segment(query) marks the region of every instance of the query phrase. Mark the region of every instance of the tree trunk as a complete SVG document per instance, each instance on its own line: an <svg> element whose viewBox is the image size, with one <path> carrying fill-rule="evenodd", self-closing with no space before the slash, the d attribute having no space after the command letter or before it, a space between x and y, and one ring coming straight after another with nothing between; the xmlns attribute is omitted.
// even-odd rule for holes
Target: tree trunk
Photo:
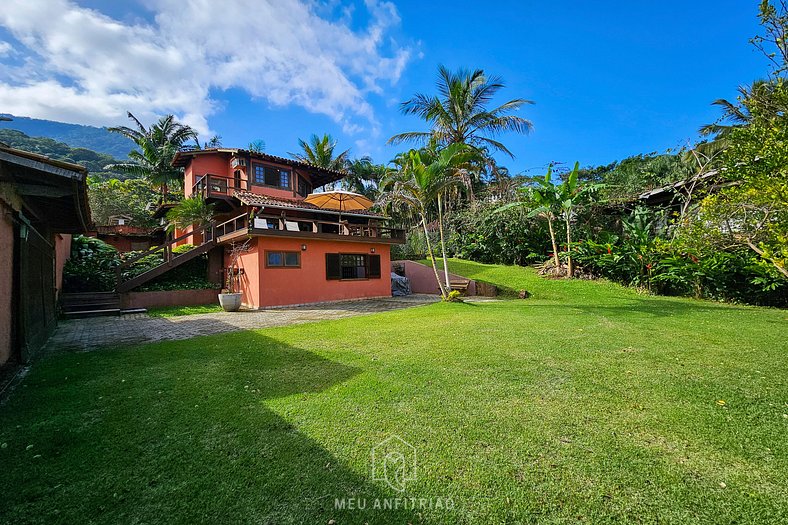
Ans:
<svg viewBox="0 0 788 525"><path fill-rule="evenodd" d="M778 264L774 259L766 257L764 251L762 250L749 239L745 239L746 245L757 254L770 263L784 276L788 278L788 270L784 267Z"/></svg>
<svg viewBox="0 0 788 525"><path fill-rule="evenodd" d="M549 232L550 234L553 251L553 255L556 268L556 272L560 271L560 262L555 234L553 226L553 220L549 215L547 218Z"/></svg>
<svg viewBox="0 0 788 525"><path fill-rule="evenodd" d="M567 249L568 256L567 257L567 277L571 279L573 276L573 271L574 271L572 258L571 237L570 221L568 217L565 219L566 225Z"/></svg>
<svg viewBox="0 0 788 525"><path fill-rule="evenodd" d="M425 241L427 246L428 254L430 258L435 277L437 282L443 299L447 298L443 283L442 283L437 269L437 265L436 261L429 237L427 227L426 216L422 213L422 222L423 228L425 235Z"/></svg>
<svg viewBox="0 0 788 525"><path fill-rule="evenodd" d="M443 260L445 283L447 292L451 290L451 287L446 254L444 238L443 226L442 217L443 219L442 206L442 200L441 195L438 195L438 217L439 227L440 241Z"/></svg>

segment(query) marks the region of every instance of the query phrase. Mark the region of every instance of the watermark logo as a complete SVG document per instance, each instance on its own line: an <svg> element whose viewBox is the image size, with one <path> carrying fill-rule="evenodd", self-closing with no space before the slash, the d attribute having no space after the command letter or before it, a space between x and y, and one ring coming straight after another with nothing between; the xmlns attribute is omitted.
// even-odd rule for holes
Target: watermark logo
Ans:
<svg viewBox="0 0 788 525"><path fill-rule="evenodd" d="M385 482L389 487L398 492L404 492L406 482L416 480L416 449L406 441L397 435L392 435L372 448L371 455L372 480Z"/></svg>

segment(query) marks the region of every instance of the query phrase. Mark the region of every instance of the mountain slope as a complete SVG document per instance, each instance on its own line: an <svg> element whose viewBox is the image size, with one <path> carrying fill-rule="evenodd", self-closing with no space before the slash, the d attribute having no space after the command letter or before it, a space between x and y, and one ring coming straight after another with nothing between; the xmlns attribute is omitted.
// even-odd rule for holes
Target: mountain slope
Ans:
<svg viewBox="0 0 788 525"><path fill-rule="evenodd" d="M86 148L74 148L65 143L46 137L31 137L20 131L0 128L0 141L12 147L44 155L53 159L76 163L82 165L88 169L91 176L98 179L105 180L113 178L126 179L128 175L104 170L106 165L120 162L111 156L103 153L99 153Z"/></svg>
<svg viewBox="0 0 788 525"><path fill-rule="evenodd" d="M126 159L128 152L134 148L134 143L120 135L112 133L105 128L64 123L53 121L14 116L7 114L1 114L13 118L11 122L0 122L0 130L18 130L31 137L47 137L66 144L74 148L84 148L108 155L118 159Z"/></svg>

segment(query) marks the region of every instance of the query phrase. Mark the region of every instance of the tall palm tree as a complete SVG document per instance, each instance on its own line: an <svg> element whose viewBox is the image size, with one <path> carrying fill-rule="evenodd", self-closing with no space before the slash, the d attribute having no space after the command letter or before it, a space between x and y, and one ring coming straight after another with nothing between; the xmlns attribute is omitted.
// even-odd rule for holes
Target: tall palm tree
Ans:
<svg viewBox="0 0 788 525"><path fill-rule="evenodd" d="M722 115L713 123L702 126L699 130L701 135L710 137L709 142L698 145L698 150L707 155L711 155L727 148L731 131L747 125L752 121L753 117L749 108L756 105L767 114L775 116L788 112L788 108L782 102L782 98L773 96L781 80L757 80L750 86L740 86L738 90L737 103L724 99L715 100L712 104L722 108Z"/></svg>
<svg viewBox="0 0 788 525"><path fill-rule="evenodd" d="M166 199L169 187L182 181L182 170L171 165L176 153L182 149L187 141L197 139L197 134L191 127L177 122L172 114L161 118L148 129L129 111L127 116L135 123L135 128L123 126L107 128L112 132L118 133L130 139L138 146L139 150L132 150L128 156L130 162L112 164L104 168L125 173L133 176L145 178L152 185L159 187L162 197Z"/></svg>
<svg viewBox="0 0 788 525"><path fill-rule="evenodd" d="M530 121L510 113L533 101L520 98L513 99L489 110L488 105L497 93L505 86L499 77L487 77L482 69L471 71L462 69L453 73L443 66L439 66L437 86L439 95L416 94L412 99L402 103L401 107L404 114L417 116L429 123L431 130L426 132L406 132L391 137L387 143L417 142L426 143L432 138L443 146L453 143L462 143L479 148L487 148L505 153L513 157L511 151L493 137L505 132L528 133L534 127Z"/></svg>
<svg viewBox="0 0 788 525"><path fill-rule="evenodd" d="M349 149L335 155L337 141L329 134L325 134L321 137L313 133L308 142L299 138L299 145L302 149L302 153L288 153L294 158L300 161L308 163L318 167L340 171L345 170L348 162Z"/></svg>
<svg viewBox="0 0 788 525"><path fill-rule="evenodd" d="M374 200L380 182L387 172L386 166L374 163L371 157L366 156L352 160L347 163L346 169L348 173L340 182L342 188L346 190L356 192L366 196Z"/></svg>
<svg viewBox="0 0 788 525"><path fill-rule="evenodd" d="M416 215L423 228L429 256L442 297L447 298L450 291L450 285L443 229L443 203L447 190L452 187L463 184L465 180L461 173L478 153L472 148L463 144L453 144L441 150L411 150L398 156L393 162L399 168L388 173L381 182L382 191L379 203L383 204L394 203L404 207ZM428 214L433 204L437 204L439 235L444 268L445 284L440 278L437 267L437 262L428 231Z"/></svg>

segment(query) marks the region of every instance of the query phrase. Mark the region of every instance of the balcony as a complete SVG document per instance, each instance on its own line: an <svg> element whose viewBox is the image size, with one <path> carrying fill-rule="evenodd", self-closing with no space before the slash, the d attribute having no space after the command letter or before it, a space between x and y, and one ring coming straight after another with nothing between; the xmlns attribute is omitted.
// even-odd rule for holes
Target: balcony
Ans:
<svg viewBox="0 0 788 525"><path fill-rule="evenodd" d="M192 196L200 195L204 199L218 198L223 199L228 199L233 197L233 193L237 190L248 190L248 181L240 178L228 178L210 174L206 174L198 177L192 188Z"/></svg>
<svg viewBox="0 0 788 525"><path fill-rule="evenodd" d="M331 221L302 217L293 217L281 215L258 215L251 219L248 214L243 214L217 225L215 229L216 240L220 243L231 242L247 236L288 237L297 238L371 242L391 244L401 244L405 242L405 230L397 228L390 228L371 223L351 223L347 221Z"/></svg>

